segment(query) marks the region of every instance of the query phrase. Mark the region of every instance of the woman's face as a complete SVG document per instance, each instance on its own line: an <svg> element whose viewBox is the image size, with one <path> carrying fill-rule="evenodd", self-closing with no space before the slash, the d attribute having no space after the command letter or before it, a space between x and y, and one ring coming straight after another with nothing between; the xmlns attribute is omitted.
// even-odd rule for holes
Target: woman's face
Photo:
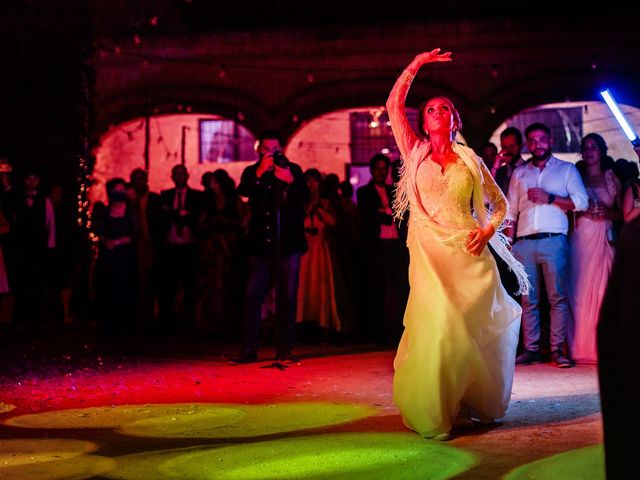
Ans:
<svg viewBox="0 0 640 480"><path fill-rule="evenodd" d="M602 156L601 152L596 142L591 138L585 140L582 150L582 157L587 165L595 165L600 163Z"/></svg>
<svg viewBox="0 0 640 480"><path fill-rule="evenodd" d="M220 185L217 179L213 176L211 176L209 184L210 188L214 194L219 194L221 189L220 190Z"/></svg>
<svg viewBox="0 0 640 480"><path fill-rule="evenodd" d="M309 176L307 180L307 184L308 188L311 192L317 192L319 188L319 183L318 179L312 176Z"/></svg>
<svg viewBox="0 0 640 480"><path fill-rule="evenodd" d="M137 194L135 189L131 186L126 188L126 194L127 200L129 200L131 202L135 202L137 198Z"/></svg>
<svg viewBox="0 0 640 480"><path fill-rule="evenodd" d="M444 98L437 97L428 101L424 109L424 118L423 118L425 130L428 132L452 132L455 126L455 120L453 112L454 108L451 102Z"/></svg>
<svg viewBox="0 0 640 480"><path fill-rule="evenodd" d="M127 190L125 185L121 183L117 183L108 191L108 195L110 202L123 202L127 200Z"/></svg>

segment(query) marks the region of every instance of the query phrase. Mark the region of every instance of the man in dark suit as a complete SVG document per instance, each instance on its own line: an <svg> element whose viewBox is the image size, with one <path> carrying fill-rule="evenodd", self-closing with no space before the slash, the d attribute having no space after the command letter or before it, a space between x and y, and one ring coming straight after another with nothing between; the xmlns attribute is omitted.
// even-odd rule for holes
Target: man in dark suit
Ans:
<svg viewBox="0 0 640 480"><path fill-rule="evenodd" d="M508 193L509 183L515 169L527 162L522 157L523 142L522 133L518 128L512 126L504 129L500 135L500 141L501 149L494 158L493 165L488 165L498 185L505 195Z"/></svg>
<svg viewBox="0 0 640 480"><path fill-rule="evenodd" d="M55 213L50 198L42 194L40 189L41 179L36 167L24 169L23 191L12 197L10 211L10 226L13 236L14 247L13 252L15 257L13 264L15 271L13 288L15 295L13 319L19 331L23 329L28 333L39 333L46 313L47 279L50 273L50 264L56 244L55 221Z"/></svg>
<svg viewBox="0 0 640 480"><path fill-rule="evenodd" d="M307 247L304 231L304 206L308 201L309 195L302 169L296 164L289 161L282 152L282 143L276 131L266 131L260 135L258 143L259 162L244 169L238 189L238 195L248 198L251 214L247 246L249 266L244 315L245 327L244 347L240 356L232 360L231 364L256 362L262 306L272 279L276 279L276 320L277 324L276 359L287 362L296 361L292 353L296 315L300 257Z"/></svg>
<svg viewBox="0 0 640 480"><path fill-rule="evenodd" d="M408 253L405 245L406 237L404 232L393 219L393 186L386 183L390 167L390 159L381 153L371 158L369 163L372 180L366 185L357 190L358 207L361 215L363 248L365 265L367 292L366 325L362 325L373 337L378 342L384 344L393 344L399 339L402 329L402 320L408 292L407 274L408 264Z"/></svg>
<svg viewBox="0 0 640 480"><path fill-rule="evenodd" d="M161 212L161 219L158 231L160 236L159 267L159 277L158 302L160 310L160 327L163 333L176 333L177 329L186 334L192 331L195 308L195 296L197 257L196 228L201 205L201 192L191 189L187 184L189 176L185 165L177 165L172 168L171 177L176 187L162 191L160 196ZM182 310L179 316L176 302L180 286L184 292ZM181 323L177 323L181 316Z"/></svg>

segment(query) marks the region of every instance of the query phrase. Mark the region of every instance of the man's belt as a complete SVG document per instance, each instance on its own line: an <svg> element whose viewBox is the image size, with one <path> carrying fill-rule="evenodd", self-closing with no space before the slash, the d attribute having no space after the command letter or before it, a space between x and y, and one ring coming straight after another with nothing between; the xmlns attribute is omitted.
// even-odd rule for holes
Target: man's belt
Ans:
<svg viewBox="0 0 640 480"><path fill-rule="evenodd" d="M564 235L563 233L548 233L544 232L546 233L537 233L523 236L517 237L517 240L536 240L553 237L555 236Z"/></svg>

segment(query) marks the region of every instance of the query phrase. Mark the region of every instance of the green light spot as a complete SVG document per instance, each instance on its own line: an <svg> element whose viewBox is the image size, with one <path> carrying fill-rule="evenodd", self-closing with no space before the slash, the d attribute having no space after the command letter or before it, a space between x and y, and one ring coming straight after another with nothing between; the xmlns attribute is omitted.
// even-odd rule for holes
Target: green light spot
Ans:
<svg viewBox="0 0 640 480"><path fill-rule="evenodd" d="M162 438L199 438L214 439L255 437L322 427L350 422L376 414L379 410L363 405L327 403L283 403L268 405L208 404L171 404L100 407L47 412L19 416L6 420L5 424L17 427L44 429L86 429L109 428L130 436Z"/></svg>
<svg viewBox="0 0 640 480"><path fill-rule="evenodd" d="M462 473L477 463L473 455L438 442L425 440L414 434L347 433L306 436L230 446L216 447L211 446L134 455L118 458L118 470L110 473L109 477L121 480L136 480L150 476L157 479L205 480L213 479L228 480L292 480L297 479L320 480L339 479L362 480L384 480L401 479L405 480L446 479Z"/></svg>
<svg viewBox="0 0 640 480"><path fill-rule="evenodd" d="M564 480L569 479L592 480L604 480L605 476L604 465L604 450L602 445L596 445L559 454L518 467L505 476L503 480Z"/></svg>

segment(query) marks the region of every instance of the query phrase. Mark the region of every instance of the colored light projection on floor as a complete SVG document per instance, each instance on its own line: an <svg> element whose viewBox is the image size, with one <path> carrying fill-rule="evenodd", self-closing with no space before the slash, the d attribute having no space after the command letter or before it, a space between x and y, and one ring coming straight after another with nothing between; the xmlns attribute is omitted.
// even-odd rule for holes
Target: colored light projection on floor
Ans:
<svg viewBox="0 0 640 480"><path fill-rule="evenodd" d="M78 479L89 478L113 470L116 464L112 459L102 456L91 454L98 449L97 445L91 442L63 439L1 439L0 444L0 478L7 480L45 480Z"/></svg>
<svg viewBox="0 0 640 480"><path fill-rule="evenodd" d="M8 480L49 480L103 478L118 480L158 479L163 480L291 480L303 478L311 480L350 479L354 480L445 479L461 475L479 465L480 458L451 444L426 440L412 433L384 433L368 430L367 418L377 416L382 411L364 405L324 402L265 404L163 404L112 406L65 410L23 415L7 419L4 424L34 432L34 438L0 440L0 478ZM502 478L508 480L604 479L602 446L594 446L553 456L514 469ZM354 430L346 424L361 421ZM43 434L50 437L81 437L42 439Z"/></svg>
<svg viewBox="0 0 640 480"><path fill-rule="evenodd" d="M2 402L0 402L0 414L5 413L11 411L15 409L15 406L10 404L6 404Z"/></svg>
<svg viewBox="0 0 640 480"><path fill-rule="evenodd" d="M297 431L340 424L375 415L378 410L362 405L312 402L308 403L290 403L249 405L231 404L165 404L95 407L83 409L73 409L24 415L8 419L4 423L10 426L35 429L112 429L116 432L136 437L221 439L232 438L251 438Z"/></svg>
<svg viewBox="0 0 640 480"><path fill-rule="evenodd" d="M16 459L12 465L0 463L0 479L16 479L55 480L65 478L88 478L99 473L100 477L127 480L150 479L255 479L290 480L302 478L320 480L337 478L370 480L381 479L444 479L465 471L477 463L474 455L439 442L425 440L412 433L330 433L328 429L377 415L379 410L363 405L324 402L304 403L300 402L268 405L216 404L172 404L115 406L55 411L18 416L5 421L5 425L37 430L39 435L45 430L49 436L70 436L76 430L84 431L83 438L96 432L101 448L97 453L121 450L124 435L140 439L133 448L137 453L109 458L96 455L97 446L91 443L59 439L57 448L26 439L22 451L29 451L29 463L20 465ZM0 458L8 458L16 451L15 446L7 450L3 440L0 444ZM70 457L78 470L71 472L69 465Z"/></svg>
<svg viewBox="0 0 640 480"><path fill-rule="evenodd" d="M359 480L379 480L402 479L410 480L447 479L464 472L477 462L473 455L438 442L424 440L414 434L353 433L306 436L231 446L184 449L121 457L115 470L109 473L108 477L120 480L137 480L155 470L159 479L207 480L212 479L237 480L295 480L303 478L310 480L344 479Z"/></svg>
<svg viewBox="0 0 640 480"><path fill-rule="evenodd" d="M553 456L518 467L504 477L504 480L565 480L569 479L592 480L605 480L604 461L604 450L602 445L596 445L590 447L574 450Z"/></svg>

